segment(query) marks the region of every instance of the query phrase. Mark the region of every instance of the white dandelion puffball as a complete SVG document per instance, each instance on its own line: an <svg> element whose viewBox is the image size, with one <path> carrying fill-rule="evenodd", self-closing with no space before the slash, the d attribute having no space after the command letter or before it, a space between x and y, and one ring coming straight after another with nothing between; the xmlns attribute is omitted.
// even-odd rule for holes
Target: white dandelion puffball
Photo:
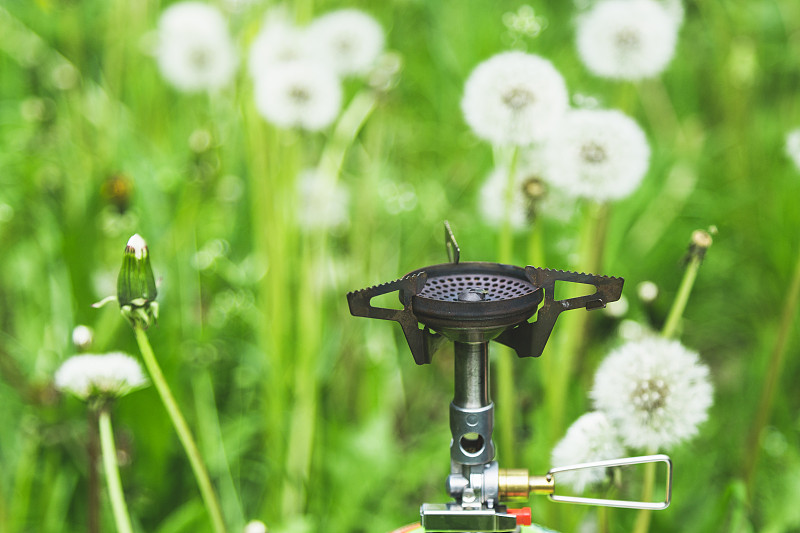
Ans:
<svg viewBox="0 0 800 533"><path fill-rule="evenodd" d="M282 128L290 128L297 127L311 131L323 130L336 119L341 108L342 98L342 90L340 81L333 71L322 64L312 61L293 61L276 65L264 76L257 79L255 85L255 97L257 110L266 120Z"/></svg>
<svg viewBox="0 0 800 533"><path fill-rule="evenodd" d="M114 352L100 355L94 354L86 354L70 357L60 366L55 375L55 386L60 390L68 392L84 400L92 396L120 397L146 385L147 381L137 360L130 356L119 352Z"/></svg>
<svg viewBox="0 0 800 533"><path fill-rule="evenodd" d="M625 456L625 451L614 428L604 413L598 411L584 414L575 421L567 431L566 435L557 443L552 452L551 462L554 467L621 458ZM559 474L559 479L579 493L583 491L587 486L602 482L606 477L606 468L590 468Z"/></svg>
<svg viewBox="0 0 800 533"><path fill-rule="evenodd" d="M656 76L664 70L674 55L679 24L674 15L655 0L604 0L599 2L587 13L578 18L577 35L577 45L579 56L590 72L601 77L623 80L636 80Z"/></svg>
<svg viewBox="0 0 800 533"><path fill-rule="evenodd" d="M262 521L256 520L252 520L246 524L244 528L243 533L267 533L268 531L267 527Z"/></svg>
<svg viewBox="0 0 800 533"><path fill-rule="evenodd" d="M306 231L341 228L349 225L349 214L350 194L346 187L329 176L314 169L308 169L300 174L297 181L297 199L298 203L297 218L299 226Z"/></svg>
<svg viewBox="0 0 800 533"><path fill-rule="evenodd" d="M198 2L178 2L164 10L158 24L158 44L156 50L156 57L159 69L164 78L179 90L189 92L218 89L226 85L232 80L238 65L238 56L224 18L221 12L212 6Z"/></svg>
<svg viewBox="0 0 800 533"><path fill-rule="evenodd" d="M363 75L369 72L383 51L385 43L383 27L370 15L357 9L342 9L324 14L315 19L308 27L308 38L313 51L321 61L331 66L339 76Z"/></svg>
<svg viewBox="0 0 800 533"><path fill-rule="evenodd" d="M596 409L603 411L615 426L624 444L631 447L653 451L677 444L695 435L699 425L707 419L713 393L708 367L701 362L697 353L687 349L678 341L655 337L649 337L629 342L610 353L598 368L590 395Z"/></svg>
<svg viewBox="0 0 800 533"><path fill-rule="evenodd" d="M507 215L511 228L517 230L524 228L527 224L527 199L521 190L522 184L521 173L517 172L514 179L511 201L508 207L506 198L509 175L509 170L504 167L499 167L491 172L481 188L477 199L479 211L485 222L491 226L498 228L502 226Z"/></svg>
<svg viewBox="0 0 800 533"><path fill-rule="evenodd" d="M660 4L673 19L676 25L679 26L683 23L685 16L685 11L682 0L660 0Z"/></svg>
<svg viewBox="0 0 800 533"><path fill-rule="evenodd" d="M800 170L800 128L798 128L789 132L786 137L786 142L785 149L786 153L792 161L797 169Z"/></svg>
<svg viewBox="0 0 800 533"><path fill-rule="evenodd" d="M467 78L461 105L465 120L477 136L496 145L528 145L546 138L557 124L568 107L569 100L566 85L562 76L549 61L538 56L515 51L498 54L479 64Z"/></svg>
<svg viewBox="0 0 800 533"><path fill-rule="evenodd" d="M272 10L267 16L261 30L251 45L248 65L251 76L256 79L269 73L271 67L281 63L309 59L311 55L309 49L309 42L306 31L294 25L282 11L275 12Z"/></svg>
<svg viewBox="0 0 800 533"><path fill-rule="evenodd" d="M546 148L545 178L548 182L573 196L590 198L597 201L616 200L628 196L639 186L649 167L650 149L645 134L633 119L616 110L593 110L583 109L568 112Z"/></svg>

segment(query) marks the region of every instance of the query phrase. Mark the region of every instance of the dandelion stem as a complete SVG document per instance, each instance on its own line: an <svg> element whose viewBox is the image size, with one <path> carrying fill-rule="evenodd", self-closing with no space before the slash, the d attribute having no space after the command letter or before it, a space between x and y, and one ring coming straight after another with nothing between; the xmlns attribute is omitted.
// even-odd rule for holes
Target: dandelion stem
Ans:
<svg viewBox="0 0 800 533"><path fill-rule="evenodd" d="M366 89L356 94L337 122L333 132L320 157L318 169L334 179L338 179L342 168L345 154L366 121L375 107L376 101L374 90Z"/></svg>
<svg viewBox="0 0 800 533"><path fill-rule="evenodd" d="M686 268L677 294L661 332L661 336L668 339L675 337L679 325L685 309L706 250L710 244L710 237L704 232L695 232L692 237L692 244L690 250L689 262ZM648 502L652 500L656 470L656 463L646 463L645 468L645 474L641 500ZM649 529L652 510L639 510L635 524L634 533L646 533ZM655 454L657 449L649 449L648 454ZM697 241L698 233L702 240ZM708 237L707 241L701 237Z"/></svg>
<svg viewBox="0 0 800 533"><path fill-rule="evenodd" d="M779 377L784 363L788 342L797 310L800 293L800 254L799 252L789 290L783 307L779 329L775 344L771 354L768 370L763 386L754 425L753 424L746 448L744 477L747 488L748 498L752 493L754 476L758 461L760 450L760 437L763 430L769 420L773 405Z"/></svg>
<svg viewBox="0 0 800 533"><path fill-rule="evenodd" d="M137 325L134 329L138 345L151 378L168 413L189 460L207 510L209 514L216 533L222 533L226 531L218 501L208 474L190 430L175 400L159 366L145 331L141 326Z"/></svg>
<svg viewBox="0 0 800 533"><path fill-rule="evenodd" d="M657 463L651 462L644 465L645 470L644 474L643 487L641 501L648 502L652 501L656 474ZM633 533L646 533L649 529L651 519L652 511L648 510L640 510L637 515L636 521L634 527ZM656 453L656 449L650 448L647 453L649 455Z"/></svg>
<svg viewBox="0 0 800 533"><path fill-rule="evenodd" d="M604 506L600 506L597 510L597 528L599 533L609 533L609 508Z"/></svg>
<svg viewBox="0 0 800 533"><path fill-rule="evenodd" d="M98 418L102 456L108 490L115 522L118 533L132 533L132 527L124 497L117 462L117 454L114 439L109 409L107 406L100 409Z"/></svg>
<svg viewBox="0 0 800 533"><path fill-rule="evenodd" d="M99 429L98 410L89 408L88 410L88 434L87 453L89 462L88 469L88 533L100 533L100 487L98 467L99 443Z"/></svg>
<svg viewBox="0 0 800 533"><path fill-rule="evenodd" d="M317 420L319 389L317 368L323 343L324 306L319 301L319 273L328 260L328 234L326 228L304 236L301 242L304 268L301 272L300 295L298 299L298 312L301 319L298 323L293 391L295 400L291 411L286 459L286 474L282 498L282 513L287 517L301 512L305 503L312 461ZM340 176L346 155L369 116L375 108L376 101L375 92L370 89L364 89L355 96L338 120L334 129L321 154L317 169L328 183L328 190L332 190Z"/></svg>
<svg viewBox="0 0 800 533"><path fill-rule="evenodd" d="M698 254L692 254L686 269L677 294L661 332L661 336L665 338L674 338L681 320L696 278L699 267L702 262L702 257Z"/></svg>

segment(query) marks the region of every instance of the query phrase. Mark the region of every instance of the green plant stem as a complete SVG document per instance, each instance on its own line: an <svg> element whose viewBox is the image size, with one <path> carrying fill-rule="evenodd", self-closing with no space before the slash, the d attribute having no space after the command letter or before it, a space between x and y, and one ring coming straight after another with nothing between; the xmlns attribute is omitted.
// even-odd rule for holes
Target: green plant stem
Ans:
<svg viewBox="0 0 800 533"><path fill-rule="evenodd" d="M610 507L600 506L597 510L597 529L599 533L609 533L609 513Z"/></svg>
<svg viewBox="0 0 800 533"><path fill-rule="evenodd" d="M345 155L369 116L375 108L376 100L374 91L370 89L365 89L356 94L337 122L331 135L323 150L319 160L318 169L336 181L341 173Z"/></svg>
<svg viewBox="0 0 800 533"><path fill-rule="evenodd" d="M671 338L675 337L695 281L702 259L699 254L692 254L686 268L677 294L673 303L661 332L661 336L665 338Z"/></svg>
<svg viewBox="0 0 800 533"><path fill-rule="evenodd" d="M175 400L159 366L145 331L142 327L137 325L134 330L139 347L151 378L168 413L189 460L207 510L209 514L216 533L225 533L226 529L223 520L219 504L210 479L190 430Z"/></svg>
<svg viewBox="0 0 800 533"><path fill-rule="evenodd" d="M702 262L702 253L692 253L687 266L676 296L661 332L661 336L668 339L674 337L691 293L699 268ZM648 502L652 500L656 470L656 463L646 463L645 468L645 474L641 500ZM646 510L640 510L637 515L634 533L646 533L649 529L652 511ZM658 450L650 449L647 454L654 454Z"/></svg>
<svg viewBox="0 0 800 533"><path fill-rule="evenodd" d="M328 258L328 233L325 228L303 236L301 283L299 285L297 336L293 391L294 399L288 426L289 431L285 468L287 476L284 483L282 499L282 513L285 518L301 513L305 503L311 470L317 419L319 390L318 365L323 345L324 305L320 300L324 288L319 282L319 276ZM347 152L354 143L359 132L375 108L376 101L374 90L364 89L356 95L341 115L321 154L317 169L328 183L328 190L332 190L340 176Z"/></svg>
<svg viewBox="0 0 800 533"><path fill-rule="evenodd" d="M99 427L98 410L91 408L87 410L88 414L88 433L87 452L89 464L88 465L88 492L87 496L88 500L87 505L88 509L87 526L88 533L100 533L100 487L98 465L98 458L100 445L99 440Z"/></svg>
<svg viewBox="0 0 800 533"><path fill-rule="evenodd" d="M643 483L643 487L641 501L646 502L652 501L656 474L657 463L651 462L644 465L645 470ZM634 527L633 533L646 533L649 529L652 513L650 510L639 510ZM658 450L650 449L646 452L650 455L654 454Z"/></svg>
<svg viewBox="0 0 800 533"><path fill-rule="evenodd" d="M118 533L132 533L132 527L123 492L117 462L117 454L114 440L109 408L104 406L99 412L98 420L103 463L108 490L115 522Z"/></svg>
<svg viewBox="0 0 800 533"><path fill-rule="evenodd" d="M777 390L777 386L786 355L788 342L797 310L800 293L800 252L799 250L792 279L782 312L780 324L774 347L771 354L766 377L764 382L758 407L745 450L745 462L744 477L747 489L748 498L752 497L755 473L760 453L760 438L763 430L769 420Z"/></svg>

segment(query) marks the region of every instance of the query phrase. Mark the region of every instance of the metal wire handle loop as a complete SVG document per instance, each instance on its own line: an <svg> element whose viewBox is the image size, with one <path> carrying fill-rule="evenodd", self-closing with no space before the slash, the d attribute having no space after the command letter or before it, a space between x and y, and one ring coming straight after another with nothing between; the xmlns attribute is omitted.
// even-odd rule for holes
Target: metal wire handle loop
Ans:
<svg viewBox="0 0 800 533"><path fill-rule="evenodd" d="M563 496L553 493L548 495L551 501L569 503L634 509L655 510L662 510L667 508L671 502L673 471L672 462L668 455L661 454L642 456L620 459L591 462L561 467L553 467L546 476L553 476L557 481L557 474L565 472L591 468L613 467L628 466L637 464L663 462L667 465L666 490L665 500L661 502L644 502L638 501L605 499L571 496Z"/></svg>

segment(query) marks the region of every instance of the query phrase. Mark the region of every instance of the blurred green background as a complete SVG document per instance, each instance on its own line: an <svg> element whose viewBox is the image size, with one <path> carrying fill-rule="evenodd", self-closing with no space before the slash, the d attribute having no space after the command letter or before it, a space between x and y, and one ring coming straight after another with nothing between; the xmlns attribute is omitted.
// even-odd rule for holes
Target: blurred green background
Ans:
<svg viewBox="0 0 800 533"><path fill-rule="evenodd" d="M498 260L498 231L477 217L478 190L492 167L492 150L468 131L459 106L465 79L477 63L513 46L549 58L565 77L571 94L596 98L601 107L621 107L644 127L653 151L650 171L636 194L611 206L603 274L625 277L629 319L656 330L662 325L683 273L682 261L692 230L715 225L719 231L702 267L682 323L681 340L711 367L716 402L696 439L670 451L676 467L673 506L653 516L652 531L800 531L800 406L797 326L792 322L771 416L755 449L746 444L769 368L800 243L800 175L784 153L785 134L800 123L800 4L795 0L687 0L676 56L662 77L636 84L605 81L587 73L573 46L576 6L570 1L528 2L547 25L537 37L512 35L502 19L522 2L392 0L384 2L303 1L287 4L301 22L334 8L356 6L374 15L387 32L387 46L404 59L395 87L378 95L375 109L346 153L340 181L350 189L349 227L327 236L300 234L290 209L295 171L315 164L328 135L278 130L255 113L251 83L243 68L232 86L213 94L181 94L164 82L146 48L163 6L157 1L2 0L0 12L0 532L83 531L87 522L87 419L83 403L53 391L52 374L74 351L70 331L80 323L95 329L93 351L137 351L132 333L113 305L98 311L89 306L112 292L127 237L138 232L147 239L160 289L161 318L150 339L205 456L231 531L240 531L248 520L261 519L274 531L380 532L417 520L420 502L445 500L443 482L449 470L448 404L452 396L452 348L442 348L429 367L416 367L397 325L349 317L345 294L445 260L441 222L450 219L466 260ZM153 532L210 531L194 479L153 387L120 400L114 413L125 493L137 530ZM539 473L546 472L554 439L540 405L552 376L542 375L543 360L514 360L514 403L497 403L498 412L512 411L514 448L517 462ZM566 425L590 408L587 395L595 367L618 339L620 318L591 314L592 336L579 366L569 380ZM579 213L561 220L541 220L547 267L575 269ZM255 2L226 13L242 57L261 25L268 4ZM566 531L593 517L590 510L551 503L533 499L534 521ZM531 264L527 231L515 235L514 264ZM646 279L660 286L659 298L647 305L636 297L635 286ZM629 531L635 511L614 511L611 531ZM742 469L756 452L760 458L750 493ZM345 106L361 86L346 84ZM103 524L112 530L111 512L104 503ZM192 134L211 137L199 150ZM559 358L557 342L542 358Z"/></svg>

